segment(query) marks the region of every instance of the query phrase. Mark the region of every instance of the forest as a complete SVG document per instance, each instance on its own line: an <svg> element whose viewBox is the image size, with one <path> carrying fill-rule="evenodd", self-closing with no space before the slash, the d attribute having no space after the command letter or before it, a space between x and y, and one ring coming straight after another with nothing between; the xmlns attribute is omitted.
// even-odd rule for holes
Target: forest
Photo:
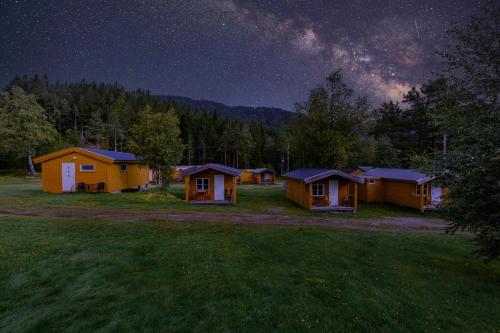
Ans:
<svg viewBox="0 0 500 333"><path fill-rule="evenodd" d="M217 110L201 109L178 105L172 101L156 98L145 90L128 91L118 84L95 83L83 81L76 83L50 83L47 76L16 77L3 90L0 104L10 108L18 104L29 113L40 113L40 129L25 140L32 148L19 150L22 138L19 134L2 145L0 169L27 168L27 154L34 156L68 146L79 146L124 151L129 150L132 126L137 123L140 113L148 107L153 113L162 113L171 110L177 115L183 149L180 164L192 165L213 162L240 168L259 167L272 167L279 173L295 167L333 167L344 169L362 165L393 166L408 166L414 156L434 153L441 150L443 137L429 116L439 82L419 90L414 89L408 93L403 104L388 102L375 109L371 109L364 98L354 97L351 90L343 83L341 72L335 72L327 80L330 91L319 88L311 92L310 100L303 104L299 104L290 124L284 123L273 126L266 124L265 119L258 121L239 120L220 116ZM302 119L308 110L318 118L324 115L314 113L315 103L328 94L338 95L337 105L331 105L324 111L334 110L337 115L332 122L312 121L307 123ZM22 124L16 121L17 129L12 125L17 135L23 131Z"/></svg>

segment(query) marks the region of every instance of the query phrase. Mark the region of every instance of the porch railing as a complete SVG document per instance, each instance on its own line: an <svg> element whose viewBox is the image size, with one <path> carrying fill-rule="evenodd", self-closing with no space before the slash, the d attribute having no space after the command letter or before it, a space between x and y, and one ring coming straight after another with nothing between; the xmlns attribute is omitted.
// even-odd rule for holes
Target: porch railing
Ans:
<svg viewBox="0 0 500 333"><path fill-rule="evenodd" d="M324 196L320 197L312 197L312 206L315 207L326 207L330 206L330 202L328 194ZM338 204L338 206L347 207L354 207L354 196L352 195L347 195L349 196L339 197Z"/></svg>
<svg viewBox="0 0 500 333"><path fill-rule="evenodd" d="M208 190L204 191L196 191L196 190L190 192L189 199L191 201L211 201L215 200L211 193ZM233 201L233 195L234 197L233 190L231 189L225 189L224 194L224 200L227 201Z"/></svg>

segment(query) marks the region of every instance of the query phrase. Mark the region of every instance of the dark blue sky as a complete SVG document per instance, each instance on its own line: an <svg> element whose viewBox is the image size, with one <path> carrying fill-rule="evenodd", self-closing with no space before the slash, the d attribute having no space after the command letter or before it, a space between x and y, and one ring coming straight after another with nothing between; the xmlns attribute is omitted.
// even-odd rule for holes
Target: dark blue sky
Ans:
<svg viewBox="0 0 500 333"><path fill-rule="evenodd" d="M451 21L463 22L480 7L481 1L453 0L386 0L292 0L270 1L209 0L77 1L20 1L0 0L0 84L4 85L17 74L48 74L50 80L75 81L83 79L110 82L117 81L129 89L144 88L155 94L181 95L199 99L210 99L232 105L273 106L292 109L294 103L304 100L309 90L319 84L329 72L341 68L350 84L358 93L367 95L374 104L390 99L398 100L411 86L424 83L433 71L439 70L439 59L435 54L436 50L444 47L448 42L445 32Z"/></svg>

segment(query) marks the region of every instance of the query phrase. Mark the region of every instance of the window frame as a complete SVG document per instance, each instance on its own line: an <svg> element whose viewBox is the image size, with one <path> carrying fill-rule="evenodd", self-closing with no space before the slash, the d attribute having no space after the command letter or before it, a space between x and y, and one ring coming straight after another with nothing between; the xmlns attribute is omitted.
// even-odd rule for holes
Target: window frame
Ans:
<svg viewBox="0 0 500 333"><path fill-rule="evenodd" d="M428 196L428 191L429 193L428 186L429 188L429 183L423 184L424 186L423 185L424 193L424 197ZM416 196L419 197L420 197L421 193L420 192L420 185L416 184Z"/></svg>
<svg viewBox="0 0 500 333"><path fill-rule="evenodd" d="M80 164L79 168L80 172L95 172L96 168L96 165L94 164ZM92 167L92 170L84 170L83 167L87 167L90 166Z"/></svg>
<svg viewBox="0 0 500 333"><path fill-rule="evenodd" d="M313 182L312 186L311 191L313 197L323 197L325 196L324 185L323 183L314 184ZM321 192L322 193L320 195L319 192ZM317 192L316 193L316 194L313 193ZM316 191L315 189L316 186ZM321 188L321 191L320 190Z"/></svg>
<svg viewBox="0 0 500 333"><path fill-rule="evenodd" d="M368 179L368 184L373 185L376 183L375 179L371 178L372 179Z"/></svg>
<svg viewBox="0 0 500 333"><path fill-rule="evenodd" d="M120 164L120 171L123 172L127 172L128 170L128 165L126 164ZM123 169L123 166L125 166L125 169Z"/></svg>
<svg viewBox="0 0 500 333"><path fill-rule="evenodd" d="M195 187L196 185L196 191L199 192L204 192L209 190L209 178L196 178ZM201 183L198 182L201 181ZM201 188L200 186L201 184Z"/></svg>

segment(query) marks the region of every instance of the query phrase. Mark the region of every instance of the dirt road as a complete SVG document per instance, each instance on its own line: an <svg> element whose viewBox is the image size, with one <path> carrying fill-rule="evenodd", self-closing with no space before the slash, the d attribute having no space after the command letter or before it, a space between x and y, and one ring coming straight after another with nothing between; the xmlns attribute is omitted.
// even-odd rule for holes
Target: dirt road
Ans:
<svg viewBox="0 0 500 333"><path fill-rule="evenodd" d="M151 221L160 221L165 220L178 222L201 223L225 223L259 225L300 226L307 226L348 229L377 230L419 233L431 233L436 234L443 233L447 225L446 221L438 219L409 217L388 217L376 219L367 219L347 218L339 216L327 217L299 216L264 214L235 214L204 212L191 212L181 213L162 210L157 210L149 212L142 212L112 209L95 209L89 210L8 210L0 211L0 216L28 216L70 218L89 218L128 222Z"/></svg>

